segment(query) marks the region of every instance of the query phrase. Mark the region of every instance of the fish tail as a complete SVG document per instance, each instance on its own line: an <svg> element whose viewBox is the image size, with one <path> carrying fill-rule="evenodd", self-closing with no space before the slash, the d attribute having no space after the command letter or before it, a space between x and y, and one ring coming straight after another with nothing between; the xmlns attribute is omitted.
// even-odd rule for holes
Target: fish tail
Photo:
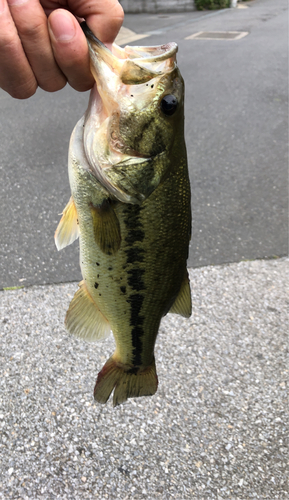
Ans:
<svg viewBox="0 0 289 500"><path fill-rule="evenodd" d="M129 367L116 362L112 356L106 363L98 375L94 391L94 399L100 403L106 403L114 389L113 402L113 406L116 406L124 402L131 397L148 396L156 393L158 384L158 378L156 372L155 360L153 359L152 363L144 369L137 367Z"/></svg>

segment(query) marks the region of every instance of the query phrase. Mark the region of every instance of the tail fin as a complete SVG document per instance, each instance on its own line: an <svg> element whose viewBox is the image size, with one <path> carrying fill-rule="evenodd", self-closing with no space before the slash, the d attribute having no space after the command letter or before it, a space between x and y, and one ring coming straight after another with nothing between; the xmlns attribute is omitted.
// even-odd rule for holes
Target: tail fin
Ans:
<svg viewBox="0 0 289 500"><path fill-rule="evenodd" d="M113 405L116 406L124 402L131 397L147 396L152 395L157 391L158 381L154 358L150 365L144 369L134 368L122 366L114 360L112 355L106 363L98 375L94 391L94 396L95 400L101 403L106 403L114 389L113 401Z"/></svg>

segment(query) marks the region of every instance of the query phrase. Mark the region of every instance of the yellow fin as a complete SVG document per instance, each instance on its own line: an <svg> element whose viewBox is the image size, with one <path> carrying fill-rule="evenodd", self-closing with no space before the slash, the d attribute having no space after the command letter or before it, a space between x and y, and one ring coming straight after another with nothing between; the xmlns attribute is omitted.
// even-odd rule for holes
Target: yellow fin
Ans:
<svg viewBox="0 0 289 500"><path fill-rule="evenodd" d="M68 203L63 211L63 214L55 233L55 243L58 250L62 249L69 245L78 238L79 234L79 229L77 217L77 213L75 205L72 196Z"/></svg>
<svg viewBox="0 0 289 500"><path fill-rule="evenodd" d="M116 362L112 356L106 363L98 375L94 391L94 399L100 403L106 403L112 391L114 390L113 401L113 405L116 406L124 402L129 398L134 397L154 395L157 390L158 382L154 358L150 365L143 370L137 367L131 367L122 365Z"/></svg>
<svg viewBox="0 0 289 500"><path fill-rule="evenodd" d="M186 272L185 276L181 285L181 287L178 295L174 303L169 312L172 313L178 314L188 319L191 315L192 310L191 299L190 281L189 280L188 273Z"/></svg>
<svg viewBox="0 0 289 500"><path fill-rule="evenodd" d="M65 324L67 329L71 334L88 341L95 341L107 337L110 332L110 326L108 322L87 290L85 283L82 280L79 284L80 288L75 294L71 302L65 318Z"/></svg>
<svg viewBox="0 0 289 500"><path fill-rule="evenodd" d="M118 219L112 206L110 200L106 200L98 207L90 206L93 220L94 235L96 243L104 253L109 255L116 253L119 249L121 241L120 227Z"/></svg>

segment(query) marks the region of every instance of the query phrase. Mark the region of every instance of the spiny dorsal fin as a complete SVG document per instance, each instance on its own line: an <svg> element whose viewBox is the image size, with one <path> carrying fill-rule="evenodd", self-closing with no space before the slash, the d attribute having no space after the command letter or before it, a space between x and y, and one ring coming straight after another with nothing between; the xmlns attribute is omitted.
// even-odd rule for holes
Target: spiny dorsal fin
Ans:
<svg viewBox="0 0 289 500"><path fill-rule="evenodd" d="M192 310L191 301L191 297L190 284L188 275L187 270L185 276L181 285L181 288L177 297L174 303L169 312L172 313L178 314L188 319L191 315Z"/></svg>
<svg viewBox="0 0 289 500"><path fill-rule="evenodd" d="M58 250L62 249L69 245L79 237L79 233L78 218L76 209L72 196L68 203L63 211L63 214L55 233L55 243Z"/></svg>
<svg viewBox="0 0 289 500"><path fill-rule="evenodd" d="M105 200L98 208L92 205L90 206L93 222L94 236L97 244L104 253L109 255L114 254L118 251L120 247L121 239L120 227L118 219L112 206L110 200Z"/></svg>
<svg viewBox="0 0 289 500"><path fill-rule="evenodd" d="M154 358L150 365L142 369L140 368L122 365L115 360L113 355L106 363L98 375L94 391L94 399L100 403L106 403L112 391L114 390L113 401L113 406L116 406L126 401L128 398L153 395L157 391L158 381Z"/></svg>
<svg viewBox="0 0 289 500"><path fill-rule="evenodd" d="M82 280L79 284L79 289L75 294L71 302L66 315L65 324L67 329L71 334L88 341L95 341L107 337L110 332L110 326L108 322L87 290L85 283Z"/></svg>

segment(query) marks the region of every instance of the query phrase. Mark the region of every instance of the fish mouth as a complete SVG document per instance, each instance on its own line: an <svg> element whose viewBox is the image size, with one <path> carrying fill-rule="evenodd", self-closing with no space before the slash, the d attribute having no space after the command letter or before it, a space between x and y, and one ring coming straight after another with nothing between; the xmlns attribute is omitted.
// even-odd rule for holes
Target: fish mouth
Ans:
<svg viewBox="0 0 289 500"><path fill-rule="evenodd" d="M121 201L128 202L136 202L136 199L120 192L112 182L109 170L112 168L149 162L158 155L164 152L160 150L156 153L150 154L143 149L139 151L124 137L120 128L120 119L129 112L142 111L142 107L147 105L154 97L156 83L167 73L171 73L176 66L176 55L178 48L176 43L169 43L164 45L152 47L128 47L122 48L113 43L111 51L94 35L85 22L81 22L81 26L87 40L89 50L91 71L96 83L91 92L89 103L82 126L83 146L89 170L110 193ZM149 89L144 100L144 86ZM136 99L132 105L131 99L134 95Z"/></svg>
<svg viewBox="0 0 289 500"><path fill-rule="evenodd" d="M87 40L91 61L91 70L97 82L98 77L97 73L100 69L100 60L104 61L113 71L118 73L121 82L128 85L133 84L144 83L168 71L172 70L176 63L176 54L178 50L177 44L173 42L158 46L149 46L145 47L139 46L128 46L121 48L114 43L111 51L94 35L85 22L81 22L81 26Z"/></svg>

